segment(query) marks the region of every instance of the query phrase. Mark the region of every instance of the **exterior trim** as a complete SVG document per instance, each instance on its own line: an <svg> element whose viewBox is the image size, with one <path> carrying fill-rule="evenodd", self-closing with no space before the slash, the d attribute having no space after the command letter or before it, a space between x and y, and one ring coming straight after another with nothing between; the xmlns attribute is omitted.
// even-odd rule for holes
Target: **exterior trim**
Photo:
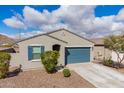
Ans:
<svg viewBox="0 0 124 93"><path fill-rule="evenodd" d="M40 62L42 60L40 59L33 59L35 60L31 60L31 62Z"/></svg>
<svg viewBox="0 0 124 93"><path fill-rule="evenodd" d="M45 46L42 44L29 44L29 46Z"/></svg>
<svg viewBox="0 0 124 93"><path fill-rule="evenodd" d="M77 47L75 48L82 47L94 47L92 45L90 46L91 45L86 46L82 46L77 45L73 46L66 46L67 48L71 47L69 48L73 47L71 48Z"/></svg>

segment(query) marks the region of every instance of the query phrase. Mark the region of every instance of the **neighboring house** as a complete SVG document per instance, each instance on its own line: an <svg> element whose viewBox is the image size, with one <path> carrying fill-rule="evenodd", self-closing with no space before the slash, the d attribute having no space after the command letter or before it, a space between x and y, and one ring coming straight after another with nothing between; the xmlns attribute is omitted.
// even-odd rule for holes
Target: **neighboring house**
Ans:
<svg viewBox="0 0 124 93"><path fill-rule="evenodd" d="M12 53L16 53L15 49L11 47L0 47L0 52L5 52Z"/></svg>
<svg viewBox="0 0 124 93"><path fill-rule="evenodd" d="M93 59L94 57L94 60L104 60L102 59L106 58L104 59L111 58L112 54L112 51L105 47L104 43L104 39L102 38L96 38L98 39L93 39L91 40L95 43L93 51L94 51L93 57L94 55Z"/></svg>
<svg viewBox="0 0 124 93"><path fill-rule="evenodd" d="M59 61L58 65L63 65L77 63L92 62L93 60L93 50L94 44L93 42L78 35L72 32L65 29L60 29L58 30L42 34L37 35L26 39L24 39L18 42L17 43L19 47L19 53L12 54L11 66L16 66L20 64L21 64L23 69L36 68L42 68L40 56L40 54L46 51L51 50L55 50L59 51L60 55Z"/></svg>
<svg viewBox="0 0 124 93"><path fill-rule="evenodd" d="M18 48L19 49L17 44L15 44L11 46L0 46L0 52L15 53L18 53L19 52Z"/></svg>

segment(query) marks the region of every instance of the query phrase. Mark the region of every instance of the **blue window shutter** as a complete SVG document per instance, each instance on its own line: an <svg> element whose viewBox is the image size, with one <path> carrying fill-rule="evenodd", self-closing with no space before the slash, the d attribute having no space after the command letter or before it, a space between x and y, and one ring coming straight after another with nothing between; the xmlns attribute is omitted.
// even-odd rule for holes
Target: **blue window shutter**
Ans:
<svg viewBox="0 0 124 93"><path fill-rule="evenodd" d="M28 46L28 60L32 60L32 46Z"/></svg>
<svg viewBox="0 0 124 93"><path fill-rule="evenodd" d="M41 53L45 52L44 51L44 46L41 46Z"/></svg>

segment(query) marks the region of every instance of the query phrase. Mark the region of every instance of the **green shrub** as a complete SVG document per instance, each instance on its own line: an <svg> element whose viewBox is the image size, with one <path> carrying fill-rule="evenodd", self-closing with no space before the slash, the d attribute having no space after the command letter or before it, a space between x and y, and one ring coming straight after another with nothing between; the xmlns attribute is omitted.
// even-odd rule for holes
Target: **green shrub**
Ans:
<svg viewBox="0 0 124 93"><path fill-rule="evenodd" d="M47 51L42 54L41 55L41 61L45 68L48 73L52 73L56 71L56 68L58 61L59 56L59 52L57 51Z"/></svg>
<svg viewBox="0 0 124 93"><path fill-rule="evenodd" d="M0 52L0 61L5 62L6 62L10 61L11 57L12 56L8 53L4 52Z"/></svg>
<svg viewBox="0 0 124 93"><path fill-rule="evenodd" d="M103 65L111 67L113 67L114 62L111 60L111 58L107 59L104 59L103 61Z"/></svg>
<svg viewBox="0 0 124 93"><path fill-rule="evenodd" d="M5 78L6 77L9 70L9 64L4 62L0 62L0 79L3 78Z"/></svg>
<svg viewBox="0 0 124 93"><path fill-rule="evenodd" d="M70 70L68 69L64 69L63 72L64 77L70 77L71 75Z"/></svg>
<svg viewBox="0 0 124 93"><path fill-rule="evenodd" d="M3 78L5 78L6 77L9 70L9 62L11 58L10 54L5 52L0 52L0 79Z"/></svg>

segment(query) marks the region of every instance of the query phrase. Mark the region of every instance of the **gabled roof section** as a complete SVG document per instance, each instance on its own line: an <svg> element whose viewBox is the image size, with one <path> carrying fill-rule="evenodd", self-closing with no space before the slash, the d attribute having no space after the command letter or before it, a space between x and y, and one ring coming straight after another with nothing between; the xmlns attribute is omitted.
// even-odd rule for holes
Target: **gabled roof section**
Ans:
<svg viewBox="0 0 124 93"><path fill-rule="evenodd" d="M63 30L68 31L68 32L77 36L88 41L92 43L94 43L94 42L90 40L83 37L84 36L78 35L78 34L71 31L64 28L61 29L56 31L49 32L48 34L49 34L59 31Z"/></svg>
<svg viewBox="0 0 124 93"><path fill-rule="evenodd" d="M88 41L92 43L93 43L95 42L91 41L90 40L83 37L75 33L64 28L60 28L62 29L59 29L52 31L41 34L36 35L25 39L21 40L15 43L23 42L23 41L31 39L37 37L44 35L48 36L57 40L61 41L65 43L69 43L67 42L57 38L50 35L49 34L57 32L63 30L68 31L68 32L77 36Z"/></svg>

